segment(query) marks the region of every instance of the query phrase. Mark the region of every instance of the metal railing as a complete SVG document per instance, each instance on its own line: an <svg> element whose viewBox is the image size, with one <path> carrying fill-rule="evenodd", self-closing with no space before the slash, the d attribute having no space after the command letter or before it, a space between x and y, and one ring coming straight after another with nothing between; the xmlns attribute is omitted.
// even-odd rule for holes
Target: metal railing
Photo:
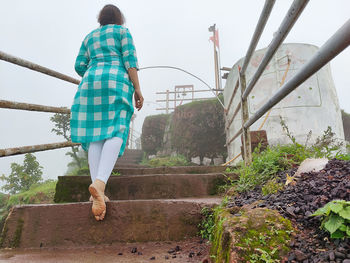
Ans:
<svg viewBox="0 0 350 263"><path fill-rule="evenodd" d="M0 51L0 59L38 72L78 85L80 81L67 75L61 73L42 66L20 58L11 55L4 52ZM64 142L60 142L47 144L43 144L27 146L17 147L4 149L0 149L0 158L3 157L22 154L56 149L70 147L75 146L79 146L79 143L73 143L70 141L66 141ZM70 114L70 109L63 107L56 107L34 104L25 103L21 102L16 102L4 100L0 100L0 108L42 112L55 113L66 114ZM135 145L135 136L132 136L131 140Z"/></svg>
<svg viewBox="0 0 350 263"><path fill-rule="evenodd" d="M67 75L61 73L42 66L31 62L11 55L4 52L0 51L0 59L20 66L28 68L35 71L40 72L47 75L78 85L80 82L79 80L71 77Z"/></svg>
<svg viewBox="0 0 350 263"><path fill-rule="evenodd" d="M79 84L80 81L67 75L61 73L39 65L23 59L10 55L4 52L0 51L0 59L20 66L25 67L38 72L75 84ZM0 149L0 157L4 157L9 156L34 152L50 150L68 147L77 146L81 144L64 141L66 142L61 142L55 143L26 146L4 149ZM70 114L70 110L65 107L54 107L35 104L31 104L19 102L15 102L3 100L0 100L0 108L13 109L31 111L45 112L66 114Z"/></svg>
<svg viewBox="0 0 350 263"><path fill-rule="evenodd" d="M276 92L253 116L249 118L247 97L255 86L267 66L295 23L309 1L310 0L295 0L292 4L270 44L250 82L246 85L246 70L273 7L275 0L266 0L253 36L251 41L241 69L238 69L238 77L227 107L225 108L226 122L226 134L229 134L229 129L238 113L241 109L242 119L242 126L231 138L227 138L226 145L227 147L238 137L243 133L243 145L244 159L246 164L251 163L251 150L250 127L275 105L287 96L291 92L346 48L350 45L350 19L333 35L303 67ZM240 102L236 107L231 118L229 118L229 113L234 99L238 92L239 86L241 91L240 98ZM236 159L239 154L225 164L226 165Z"/></svg>

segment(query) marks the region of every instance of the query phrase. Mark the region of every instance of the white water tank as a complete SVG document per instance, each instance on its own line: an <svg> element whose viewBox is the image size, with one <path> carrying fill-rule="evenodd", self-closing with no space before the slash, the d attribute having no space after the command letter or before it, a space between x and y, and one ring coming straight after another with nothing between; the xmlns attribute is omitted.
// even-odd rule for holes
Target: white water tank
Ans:
<svg viewBox="0 0 350 263"><path fill-rule="evenodd" d="M329 125L339 140L344 140L344 134L340 108L336 91L332 77L329 63L302 84L279 103L274 106L262 129L266 130L269 145L284 144L292 143L286 135L282 128L280 121L280 116L284 119L290 131L299 143L305 144L310 130L312 134L308 144L314 143L317 137L322 135ZM317 52L318 47L309 44L291 43L281 45L268 65L257 83L248 98L249 116L251 117L281 86L283 77L286 76L285 83ZM227 79L224 91L225 108L227 108L237 80L238 74L238 66L242 67L244 58L241 58L232 68ZM246 82L249 83L253 75L256 71L267 49L266 48L255 51L246 71ZM241 128L242 123L241 112L238 112L226 135L227 141ZM235 156L241 151L241 140L239 136L238 138L228 145L228 161ZM239 88L226 119L226 125L231 118L235 109L239 102L241 93ZM266 114L250 127L251 131L257 131L265 118ZM290 61L290 65L288 69L288 58ZM241 159L239 157L236 162Z"/></svg>

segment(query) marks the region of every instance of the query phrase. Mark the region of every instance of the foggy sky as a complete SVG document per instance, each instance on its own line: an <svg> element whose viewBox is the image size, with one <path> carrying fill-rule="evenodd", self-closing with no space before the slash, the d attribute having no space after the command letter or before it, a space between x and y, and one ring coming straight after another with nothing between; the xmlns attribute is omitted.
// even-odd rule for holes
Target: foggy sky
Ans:
<svg viewBox="0 0 350 263"><path fill-rule="evenodd" d="M49 0L14 0L8 1L2 0L0 12L0 50L50 68L74 77L79 78L74 71L74 63L82 40L90 31L98 27L97 16L100 9L107 3L116 4L126 16L126 25L133 35L139 60L140 67L163 65L179 67L197 75L213 87L215 87L212 43L208 41L210 34L207 28L215 22L219 30L221 61L221 66L230 67L245 55L264 3L264 0L221 0L217 1L185 0L172 1L168 0L122 0L118 1L76 0ZM0 60L0 98L6 100L56 106L70 107L76 90L77 86ZM308 4L286 39L283 43L309 43L320 47L339 28L349 19L350 1L344 0L313 0ZM0 149L4 148L61 141L65 140L50 132L53 126L49 119L53 114L0 109L1 130L0 135ZM135 128L140 133L144 116L161 113L155 110L157 106L154 100L165 98L154 94L158 91L173 90L175 85L193 84L197 90L207 88L197 80L180 72L162 69L139 71L141 87L146 102L143 109L137 115ZM349 47L331 62L331 68L341 108L350 113L350 77L350 52ZM66 149L35 153L44 170L44 179L55 179L66 171L66 165L70 158L65 155ZM273 34L278 28L292 2L291 0L277 0L269 20L257 48L264 48L271 42ZM0 158L0 174L9 174L11 162L23 162L23 156ZM211 96L207 94L198 96Z"/></svg>

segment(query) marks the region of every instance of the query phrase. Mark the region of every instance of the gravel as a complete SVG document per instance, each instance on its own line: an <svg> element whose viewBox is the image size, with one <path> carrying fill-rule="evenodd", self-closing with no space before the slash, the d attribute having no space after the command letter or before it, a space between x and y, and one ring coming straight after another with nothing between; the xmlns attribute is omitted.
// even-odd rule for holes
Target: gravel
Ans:
<svg viewBox="0 0 350 263"><path fill-rule="evenodd" d="M229 202L228 206L230 207L247 205L256 202L257 207L265 207L278 210L284 217L290 219L300 231L295 239L291 243L291 250L288 256L287 262L301 262L305 263L322 262L333 262L350 263L350 239L338 240L330 240L327 233L319 229L320 223L320 217L310 217L311 214L330 201L340 199L350 201L350 161L345 161L333 159L327 165L324 169L318 172L303 173L295 185L287 185L284 190L276 194L272 194L267 196L263 196L259 188L239 195ZM292 176L297 169L292 169L279 174L280 178L279 182L285 183L287 173Z"/></svg>

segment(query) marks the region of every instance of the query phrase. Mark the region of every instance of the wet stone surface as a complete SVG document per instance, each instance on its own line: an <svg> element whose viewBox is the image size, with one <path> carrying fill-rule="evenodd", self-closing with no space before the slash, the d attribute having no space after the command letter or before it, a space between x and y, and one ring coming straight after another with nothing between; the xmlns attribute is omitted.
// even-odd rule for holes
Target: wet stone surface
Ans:
<svg viewBox="0 0 350 263"><path fill-rule="evenodd" d="M55 262L76 263L114 262L121 263L145 263L149 262L156 263L200 263L205 262L209 255L209 244L199 238L194 238L189 240L176 242L175 241L161 242L136 243L124 244L118 244L102 247L83 247L71 249L6 249L0 250L0 262L7 262L12 263L23 262L30 263L39 262L51 263Z"/></svg>
<svg viewBox="0 0 350 263"><path fill-rule="evenodd" d="M330 201L340 199L350 201L350 161L331 160L324 169L319 172L303 173L295 185L289 185L281 192L263 197L260 188L240 195L231 200L228 206L231 207L247 205L255 203L257 207L265 207L278 210L281 215L291 220L300 231L291 243L291 249L286 262L301 262L305 263L322 262L331 262L350 263L350 239L338 240L330 240L327 233L319 229L320 223L320 218L316 217L310 217L310 215ZM291 177L297 169L293 169L280 174L280 182L285 183L287 172Z"/></svg>

